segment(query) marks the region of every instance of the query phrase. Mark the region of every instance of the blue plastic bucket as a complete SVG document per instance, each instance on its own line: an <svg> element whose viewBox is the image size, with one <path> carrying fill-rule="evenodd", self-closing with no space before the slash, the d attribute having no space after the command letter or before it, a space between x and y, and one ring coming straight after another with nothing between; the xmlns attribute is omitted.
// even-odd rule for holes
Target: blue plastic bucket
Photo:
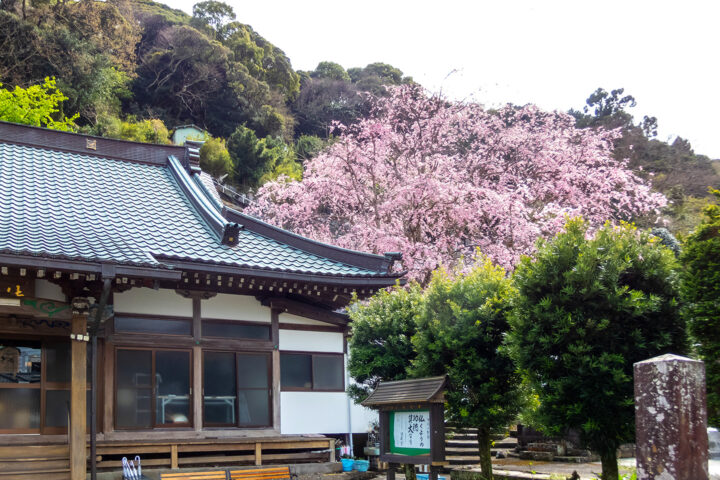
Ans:
<svg viewBox="0 0 720 480"><path fill-rule="evenodd" d="M429 474L427 473L417 473L416 476L417 480L429 480ZM446 480L448 479L444 476L438 476L438 480Z"/></svg>
<svg viewBox="0 0 720 480"><path fill-rule="evenodd" d="M341 459L342 467L342 471L347 472L352 471L353 467L354 461L353 459L343 458Z"/></svg>
<svg viewBox="0 0 720 480"><path fill-rule="evenodd" d="M368 471L369 467L369 461L367 460L355 460L354 464L352 468L355 470L360 472L364 472Z"/></svg>

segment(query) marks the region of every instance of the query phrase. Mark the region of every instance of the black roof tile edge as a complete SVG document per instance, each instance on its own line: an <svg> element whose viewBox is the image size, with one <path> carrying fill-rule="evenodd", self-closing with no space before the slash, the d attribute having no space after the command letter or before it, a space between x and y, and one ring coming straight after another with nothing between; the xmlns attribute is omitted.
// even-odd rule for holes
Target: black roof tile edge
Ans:
<svg viewBox="0 0 720 480"><path fill-rule="evenodd" d="M393 258L387 254L383 256L346 249L310 239L272 225L256 218L225 206L223 210L225 217L241 224L248 230L309 253L352 266L377 272L378 274L391 276L397 278L403 277L406 272L394 274L388 272L393 262Z"/></svg>
<svg viewBox="0 0 720 480"><path fill-rule="evenodd" d="M379 275L360 275L324 273L313 273L308 271L253 267L245 265L230 264L226 263L206 262L186 258L182 259L155 253L155 258L174 268L185 271L196 271L213 274L248 276L252 276L285 280L310 281L325 284L373 287L381 288L394 286L398 279L397 276Z"/></svg>

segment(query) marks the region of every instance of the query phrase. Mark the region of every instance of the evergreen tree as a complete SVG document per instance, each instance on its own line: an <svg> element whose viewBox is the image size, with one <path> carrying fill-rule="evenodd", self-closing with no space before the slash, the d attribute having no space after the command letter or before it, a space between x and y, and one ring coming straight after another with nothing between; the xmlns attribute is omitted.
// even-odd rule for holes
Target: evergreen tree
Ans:
<svg viewBox="0 0 720 480"><path fill-rule="evenodd" d="M720 206L714 204L706 207L704 211L705 218L686 240L681 258L684 268L682 279L682 293L685 304L683 312L689 327L689 332L700 357L705 363L707 388L708 422L714 426L720 426ZM711 193L720 201L720 190L710 189Z"/></svg>
<svg viewBox="0 0 720 480"><path fill-rule="evenodd" d="M446 417L459 427L478 428L478 447L482 471L486 479L492 479L491 446L491 434L502 431L515 420L522 406L523 395L520 389L520 377L503 343L509 328L506 316L509 310L512 286L503 269L484 259L468 272L450 276L442 269L435 272L426 290L418 317L417 332L412 340L418 355L413 363L413 374L420 377L448 374L449 387L446 393Z"/></svg>
<svg viewBox="0 0 720 480"><path fill-rule="evenodd" d="M589 239L588 225L582 219L574 219L551 241L539 243L537 252L533 258L523 257L513 277L518 292L513 303L509 346L518 365L527 375L540 397L539 417L549 435L564 435L571 429L579 431L582 441L602 458L603 480L616 480L618 476L616 451L620 444L634 440L633 363L666 353L683 354L686 349L685 327L679 311L679 284L676 259L672 251L661 244L659 239L626 224L616 227L607 224Z"/></svg>

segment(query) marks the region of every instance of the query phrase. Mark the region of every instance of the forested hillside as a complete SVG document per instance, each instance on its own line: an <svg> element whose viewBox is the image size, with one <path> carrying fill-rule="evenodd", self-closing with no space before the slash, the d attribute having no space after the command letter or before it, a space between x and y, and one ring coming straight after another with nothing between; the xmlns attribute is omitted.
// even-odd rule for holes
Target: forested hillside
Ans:
<svg viewBox="0 0 720 480"><path fill-rule="evenodd" d="M304 172L302 164L332 142L332 123L352 124L369 115L370 97L387 95L387 87L414 82L397 68L381 63L346 69L332 61L321 62L314 71L296 71L283 51L242 21L228 4L211 0L196 4L191 15L150 0L73 1L69 0L0 0L0 82L8 93L16 87L51 86L45 79L54 77L56 89L46 88L47 93L66 97L54 115L57 120L69 117L77 130L98 135L152 142L166 143L174 126L195 124L211 134L202 151L203 168L244 190L253 190L282 174L299 180ZM599 89L588 98L585 111L571 111L579 128L620 128L624 134L616 143L615 158L629 158L631 168L651 179L654 186L673 201L669 210L675 230L684 231L693 226L709 185L720 185L720 179L709 158L694 153L689 143L679 137L671 144L656 139L657 120L649 117L634 125L630 110L636 100L619 89L609 92Z"/></svg>
<svg viewBox="0 0 720 480"><path fill-rule="evenodd" d="M302 171L299 161L323 147L331 121L351 122L363 113L363 92L383 93L382 86L410 81L397 68L379 63L348 70L332 62L323 62L313 72L296 72L284 52L248 26L237 21L232 8L221 2L207 1L196 4L192 16L150 0L66 1L1 0L0 5L0 81L7 87L26 87L43 83L46 77L55 77L58 90L67 96L61 114L79 114L76 123L83 132L142 141L168 142L168 130L178 125L196 124L218 139L229 139L230 155L221 154L225 143L218 140L206 160L217 174L227 169L244 188L254 188L261 181L283 172L299 179ZM237 162L240 155L245 156L247 164Z"/></svg>

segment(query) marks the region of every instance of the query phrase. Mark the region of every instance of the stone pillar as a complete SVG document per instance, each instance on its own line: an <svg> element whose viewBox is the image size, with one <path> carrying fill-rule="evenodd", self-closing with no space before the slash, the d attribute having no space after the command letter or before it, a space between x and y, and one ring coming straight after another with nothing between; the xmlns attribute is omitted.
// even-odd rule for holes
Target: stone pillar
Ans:
<svg viewBox="0 0 720 480"><path fill-rule="evenodd" d="M87 346L88 338L87 334L88 300L84 298L73 298L72 303L73 313L71 327L71 381L70 424L69 439L71 480L85 480L87 468L87 449L86 445L87 423L87 382Z"/></svg>
<svg viewBox="0 0 720 480"><path fill-rule="evenodd" d="M636 451L638 480L708 480L708 446L705 383L705 370L703 362L671 354L667 354L634 364L634 378L636 425Z"/></svg>

